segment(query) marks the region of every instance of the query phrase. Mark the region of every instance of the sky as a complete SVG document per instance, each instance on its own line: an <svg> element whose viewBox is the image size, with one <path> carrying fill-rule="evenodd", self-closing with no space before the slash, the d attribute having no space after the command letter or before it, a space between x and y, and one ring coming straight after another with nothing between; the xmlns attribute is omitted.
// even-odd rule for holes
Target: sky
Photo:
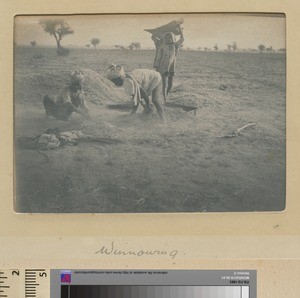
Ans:
<svg viewBox="0 0 300 298"><path fill-rule="evenodd" d="M220 49L226 49L228 44L237 43L238 48L242 49L257 48L259 44L263 44L267 47L272 46L274 49L285 48L285 19L284 15L272 15L222 14L215 14L189 14L127 15L79 15L57 16L49 16L46 18L63 18L69 25L74 30L74 34L65 36L62 42L62 46L69 47L84 47L89 44L91 39L96 37L100 39L99 48L103 48L114 47L114 45L122 45L126 47L133 42L140 42L143 49L154 48L153 42L151 39L151 34L143 30L155 28L181 18L184 18L183 29L185 41L184 46L193 49L202 48L206 47L211 49L216 43ZM46 17L38 16L17 16L15 19L15 42L19 45L30 45L30 41L36 41L38 45L45 46L56 46L54 37L44 32L42 27L39 24L39 20Z"/></svg>

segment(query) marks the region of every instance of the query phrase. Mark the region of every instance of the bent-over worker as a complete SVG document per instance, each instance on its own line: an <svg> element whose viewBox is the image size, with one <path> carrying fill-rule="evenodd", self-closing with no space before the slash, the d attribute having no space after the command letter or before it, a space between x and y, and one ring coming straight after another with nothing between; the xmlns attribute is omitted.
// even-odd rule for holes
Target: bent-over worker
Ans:
<svg viewBox="0 0 300 298"><path fill-rule="evenodd" d="M148 113L151 111L149 99L151 95L152 102L156 108L160 118L165 121L164 111L160 103L160 92L162 84L162 79L160 73L154 70L146 69L136 69L129 73L125 73L124 68L120 65L116 65L112 64L109 68L108 78L116 84L116 85L124 87L125 92L130 98L133 104L132 113L135 113L140 103L144 106L145 112ZM141 100L144 99L145 103Z"/></svg>

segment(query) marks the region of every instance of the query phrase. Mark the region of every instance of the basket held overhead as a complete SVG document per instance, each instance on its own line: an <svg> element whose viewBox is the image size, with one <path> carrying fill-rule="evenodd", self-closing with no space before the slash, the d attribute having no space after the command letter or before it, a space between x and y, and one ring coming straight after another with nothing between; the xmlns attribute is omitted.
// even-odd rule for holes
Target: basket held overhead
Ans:
<svg viewBox="0 0 300 298"><path fill-rule="evenodd" d="M175 34L176 35L180 35L179 27L184 23L184 19L182 17L181 19L175 20L165 25L152 29L143 29L146 31L159 38L161 40L166 32L171 32Z"/></svg>

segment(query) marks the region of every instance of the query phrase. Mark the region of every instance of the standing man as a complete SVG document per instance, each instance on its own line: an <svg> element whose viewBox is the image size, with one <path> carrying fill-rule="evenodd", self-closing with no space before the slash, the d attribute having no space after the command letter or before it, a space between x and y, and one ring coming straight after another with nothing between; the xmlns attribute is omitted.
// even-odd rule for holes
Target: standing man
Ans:
<svg viewBox="0 0 300 298"><path fill-rule="evenodd" d="M84 73L80 70L74 70L70 75L70 84L64 88L57 97L57 98L53 100L47 95L44 96L43 102L45 109L47 118L51 116L59 120L67 121L73 112L75 112L83 116L88 119L90 119L89 111L85 100L84 93L82 89L82 84L84 81L85 77Z"/></svg>
<svg viewBox="0 0 300 298"><path fill-rule="evenodd" d="M175 69L176 57L180 47L184 40L182 29L179 25L178 30L180 34L179 40L177 41L174 32L165 32L162 43L154 35L152 38L156 46L157 51L155 56L154 69L160 72L162 77L164 102L166 102L167 96L170 91L172 87L175 73Z"/></svg>
<svg viewBox="0 0 300 298"><path fill-rule="evenodd" d="M130 98L133 104L132 113L135 113L140 103L144 106L145 112L148 113L151 111L149 99L151 95L152 102L155 106L161 120L165 122L165 118L163 109L160 103L160 92L161 88L162 80L160 73L154 70L146 69L137 69L128 74L125 73L124 68L120 65L116 65L112 64L109 68L108 78L116 84L116 85L124 87L125 92ZM141 100L144 99L145 103Z"/></svg>

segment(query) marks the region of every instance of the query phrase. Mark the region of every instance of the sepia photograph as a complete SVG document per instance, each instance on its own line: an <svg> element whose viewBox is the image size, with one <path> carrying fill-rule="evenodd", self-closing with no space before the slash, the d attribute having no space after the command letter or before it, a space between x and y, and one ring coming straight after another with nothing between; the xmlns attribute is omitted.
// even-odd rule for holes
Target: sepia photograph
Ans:
<svg viewBox="0 0 300 298"><path fill-rule="evenodd" d="M265 212L284 211L286 204L286 19L284 14L199 13L191 14L20 15L14 18L14 211L20 213L102 213Z"/></svg>

